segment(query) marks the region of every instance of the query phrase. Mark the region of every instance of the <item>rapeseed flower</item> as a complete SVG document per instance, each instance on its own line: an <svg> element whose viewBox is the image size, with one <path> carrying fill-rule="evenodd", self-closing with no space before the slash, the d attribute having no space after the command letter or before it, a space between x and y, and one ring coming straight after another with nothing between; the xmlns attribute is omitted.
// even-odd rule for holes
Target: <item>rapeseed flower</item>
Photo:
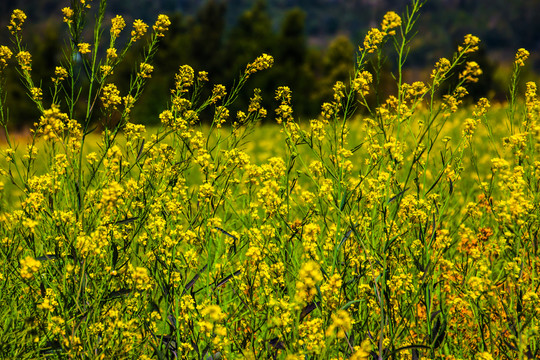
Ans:
<svg viewBox="0 0 540 360"><path fill-rule="evenodd" d="M478 82L478 77L483 73L478 64L474 61L466 62L466 66L464 70L460 73L459 77L460 79L465 81L466 82L470 82L474 83Z"/></svg>
<svg viewBox="0 0 540 360"><path fill-rule="evenodd" d="M33 100L36 101L41 101L42 99L43 94L42 89L37 87L34 87L30 89L30 94Z"/></svg>
<svg viewBox="0 0 540 360"><path fill-rule="evenodd" d="M168 16L163 14L159 14L161 15L158 15L158 18L153 26L153 29L157 37L163 37L165 32L169 29L168 28L171 24L171 23Z"/></svg>
<svg viewBox="0 0 540 360"><path fill-rule="evenodd" d="M146 79L151 77L151 73L153 72L154 68L152 65L145 63L141 63L140 66L140 70L138 74L136 75L142 78Z"/></svg>
<svg viewBox="0 0 540 360"><path fill-rule="evenodd" d="M458 50L461 54L461 52L465 53L465 54L474 52L478 50L478 44L480 43L480 39L478 37L471 34L466 34L468 35L465 35L463 44L458 47Z"/></svg>
<svg viewBox="0 0 540 360"><path fill-rule="evenodd" d="M220 84L216 84L213 89L210 101L211 103L215 103L226 96L227 92L225 86L224 86Z"/></svg>
<svg viewBox="0 0 540 360"><path fill-rule="evenodd" d="M131 33L131 41L134 42L138 40L143 37L146 33L148 26L148 25L141 20L140 19L136 19L133 24L133 29Z"/></svg>
<svg viewBox="0 0 540 360"><path fill-rule="evenodd" d="M318 264L314 261L309 261L303 264L299 272L298 279L296 283L296 296L295 298L298 303L307 303L311 302L317 293L316 284L323 280L322 273Z"/></svg>
<svg viewBox="0 0 540 360"><path fill-rule="evenodd" d="M393 29L400 27L402 23L401 17L396 13L393 11L388 11L384 16L382 21L381 26L382 31L391 36L395 35L396 32Z"/></svg>
<svg viewBox="0 0 540 360"><path fill-rule="evenodd" d="M347 332L350 332L352 328L353 322L349 314L346 310L338 310L337 312L332 314L331 317L332 321L330 326L327 328L326 333L327 336L335 336L340 339L347 337Z"/></svg>
<svg viewBox="0 0 540 360"><path fill-rule="evenodd" d="M372 53L376 51L380 46L381 45L386 34L378 29L377 28L374 28L370 29L365 37L363 44L364 45L364 49L360 48L361 51L364 50L368 52L368 53Z"/></svg>
<svg viewBox="0 0 540 360"><path fill-rule="evenodd" d="M53 77L52 80L55 84L59 84L59 83L67 78L68 74L67 70L63 67L61 66L57 66L55 69L55 76L57 77Z"/></svg>
<svg viewBox="0 0 540 360"><path fill-rule="evenodd" d="M263 54L255 59L255 61L247 65L246 68L245 73L247 77L259 71L267 69L272 67L274 62L274 60L272 56L265 53L263 53Z"/></svg>
<svg viewBox="0 0 540 360"><path fill-rule="evenodd" d="M519 48L515 56L515 59L514 64L518 67L522 67L525 65L525 61L527 60L530 55L529 51L523 48Z"/></svg>
<svg viewBox="0 0 540 360"><path fill-rule="evenodd" d="M27 51L20 51L16 56L19 65L23 71L30 72L32 63L31 54Z"/></svg>
<svg viewBox="0 0 540 360"><path fill-rule="evenodd" d="M20 259L21 268L21 272L20 270L21 275L24 279L29 280L33 279L35 274L38 272L41 266L41 262L37 260L30 256L28 256L21 260Z"/></svg>
<svg viewBox="0 0 540 360"><path fill-rule="evenodd" d="M353 81L352 86L353 90L355 91L363 97L367 96L369 92L370 88L370 86L373 80L373 75L369 72L364 70L364 71L359 72Z"/></svg>
<svg viewBox="0 0 540 360"><path fill-rule="evenodd" d="M55 104L53 104L50 109L44 110L43 114L40 118L37 131L37 135L43 135L44 140L54 140L60 138L63 134L64 129L66 124L69 119L68 115L61 112L59 106Z"/></svg>
<svg viewBox="0 0 540 360"><path fill-rule="evenodd" d="M367 339L363 341L362 342L359 348L360 349L355 349L355 352L351 355L350 360L367 360L371 358L371 349L372 351L371 340Z"/></svg>
<svg viewBox="0 0 540 360"><path fill-rule="evenodd" d="M111 36L113 39L118 37L120 33L124 28L126 24L124 19L121 15L117 15L112 19L111 20L111 24L112 24L110 32Z"/></svg>
<svg viewBox="0 0 540 360"><path fill-rule="evenodd" d="M0 73L7 67L7 63L10 58L11 60L12 55L12 51L9 48L9 47L3 45L1 46L0 47Z"/></svg>
<svg viewBox="0 0 540 360"><path fill-rule="evenodd" d="M65 7L61 9L64 16L63 19L63 21L69 25L73 22L74 10L69 7Z"/></svg>
<svg viewBox="0 0 540 360"><path fill-rule="evenodd" d="M88 43L79 43L78 46L79 52L84 55L85 54L87 54L91 52L91 45Z"/></svg>
<svg viewBox="0 0 540 360"><path fill-rule="evenodd" d="M101 99L103 106L106 110L110 109L115 110L117 106L121 104L121 100L120 93L115 84L109 83L104 87L102 92Z"/></svg>
<svg viewBox="0 0 540 360"><path fill-rule="evenodd" d="M16 34L22 30L22 26L27 18L26 14L21 10L19 9L15 9L12 13L9 25L7 27L14 36L16 36Z"/></svg>

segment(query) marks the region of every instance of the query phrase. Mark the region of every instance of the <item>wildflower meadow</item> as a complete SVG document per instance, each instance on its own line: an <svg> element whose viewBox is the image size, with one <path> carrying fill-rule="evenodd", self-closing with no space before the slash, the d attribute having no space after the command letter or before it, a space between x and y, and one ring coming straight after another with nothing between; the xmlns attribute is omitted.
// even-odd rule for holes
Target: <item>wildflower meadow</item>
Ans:
<svg viewBox="0 0 540 360"><path fill-rule="evenodd" d="M128 25L122 16L105 19L106 0L74 0L62 11L67 37L63 59L56 67L50 90L32 75L32 56L21 33L27 16L22 9L12 12L8 29L13 42L0 45L0 120L6 135L0 150L0 357L12 359L397 359L540 359L539 308L540 105L536 82L520 83L520 74L530 52L517 48L506 102L500 104L485 98L470 103L467 87L483 75L480 66L468 57L479 49L480 38L467 34L453 54L438 60L425 80L408 83L403 79L410 45L424 0L413 0L403 15L389 11L357 48L354 73L333 85L333 93L315 119L296 119L291 90L286 83L275 89L274 109L263 108L260 89L246 94L245 84L275 63L271 54L263 54L244 66L232 88L213 83L211 74L182 63L172 75L169 105L159 116L159 126L146 126L130 116L153 72L152 60L171 23L167 15L159 15L153 25L137 20ZM14 67L40 115L26 140L10 137L4 73ZM119 89L112 80L116 68L130 52L139 51L128 89ZM378 79L389 68L395 81L394 95L380 96ZM239 96L250 96L249 107L235 113L228 110Z"/></svg>

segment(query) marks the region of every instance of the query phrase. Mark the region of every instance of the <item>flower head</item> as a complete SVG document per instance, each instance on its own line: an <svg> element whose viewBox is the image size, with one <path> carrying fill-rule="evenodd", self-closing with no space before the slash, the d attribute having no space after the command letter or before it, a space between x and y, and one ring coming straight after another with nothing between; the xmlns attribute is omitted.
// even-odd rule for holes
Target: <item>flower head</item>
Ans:
<svg viewBox="0 0 540 360"><path fill-rule="evenodd" d="M115 84L111 83L108 83L103 89L101 100L105 109L116 109L116 108L121 102L121 100L120 93Z"/></svg>
<svg viewBox="0 0 540 360"><path fill-rule="evenodd" d="M21 260L20 259L21 269L21 276L25 279L30 280L34 278L34 274L38 272L41 265L40 261L35 259L31 256L27 256L27 257Z"/></svg>
<svg viewBox="0 0 540 360"><path fill-rule="evenodd" d="M154 32L155 32L157 37L163 37L165 32L169 29L168 28L171 24L171 23L168 16L163 14L160 14L156 22L153 27Z"/></svg>
<svg viewBox="0 0 540 360"><path fill-rule="evenodd" d="M1 45L3 46L0 46L0 72L4 70L7 66L7 62L12 56L13 55L9 47L5 46Z"/></svg>
<svg viewBox="0 0 540 360"><path fill-rule="evenodd" d="M383 41L384 37L386 34L378 29L376 28L371 28L365 38L363 43L365 51L369 52L367 53L372 53L377 50L380 45Z"/></svg>
<svg viewBox="0 0 540 360"><path fill-rule="evenodd" d="M38 135L43 135L44 139L47 140L52 139L50 140L58 139L63 133L65 128L65 124L68 122L69 118L67 114L61 112L58 105L53 104L50 109L44 110L43 114L40 118L39 126L37 131Z"/></svg>
<svg viewBox="0 0 540 360"><path fill-rule="evenodd" d="M64 67L58 66L55 69L55 76L57 77L52 78L53 83L57 84L62 81L68 76L68 72L67 71Z"/></svg>
<svg viewBox="0 0 540 360"><path fill-rule="evenodd" d="M63 21L69 25L73 22L73 18L74 12L70 7L65 7L61 9L64 16Z"/></svg>
<svg viewBox="0 0 540 360"><path fill-rule="evenodd" d="M12 14L11 16L10 23L8 26L8 28L13 35L16 35L16 33L22 30L22 26L27 17L25 13L21 10L17 9L15 9Z"/></svg>
<svg viewBox="0 0 540 360"><path fill-rule="evenodd" d="M212 93L211 102L214 103L223 98L227 93L225 86L224 86L220 84L216 84L213 89Z"/></svg>
<svg viewBox="0 0 540 360"><path fill-rule="evenodd" d="M383 20L381 24L381 27L382 31L392 36L396 33L394 29L401 26L402 22L400 16L396 13L392 11L389 11L384 15Z"/></svg>
<svg viewBox="0 0 540 360"><path fill-rule="evenodd" d="M111 38L117 38L122 30L123 30L126 24L122 16L118 15L116 15L111 21L112 25L110 30Z"/></svg>
<svg viewBox="0 0 540 360"><path fill-rule="evenodd" d="M90 50L91 45L88 43L79 43L78 46L79 52L82 54L86 54L91 52L91 48Z"/></svg>
<svg viewBox="0 0 540 360"><path fill-rule="evenodd" d="M483 73L481 69L478 64L474 61L470 61L472 62L467 62L466 65L465 70L459 75L460 79L462 79L467 82L474 82L472 83L478 82L478 77Z"/></svg>
<svg viewBox="0 0 540 360"><path fill-rule="evenodd" d="M457 47L459 52L470 53L477 51L479 47L478 46L480 39L474 35L468 34L464 36L464 42L461 46Z"/></svg>
<svg viewBox="0 0 540 360"><path fill-rule="evenodd" d="M144 78L150 78L152 73L154 69L152 65L145 63L141 63L140 66L140 70L138 74L139 77Z"/></svg>
<svg viewBox="0 0 540 360"><path fill-rule="evenodd" d="M272 67L274 62L274 60L272 56L265 53L263 53L263 54L255 59L255 61L247 65L246 70L245 72L247 76L249 76L257 72L258 71L264 70Z"/></svg>
<svg viewBox="0 0 540 360"><path fill-rule="evenodd" d="M352 320L349 314L346 310L339 310L331 316L332 320L331 324L328 328L326 332L326 336L336 336L339 338L345 338L347 332L349 332L352 328Z"/></svg>
<svg viewBox="0 0 540 360"><path fill-rule="evenodd" d="M524 63L528 58L530 54L526 49L522 48L519 48L515 56L515 59L514 64L519 67L523 67L525 65Z"/></svg>
<svg viewBox="0 0 540 360"><path fill-rule="evenodd" d="M31 71L31 61L32 63L31 54L27 51L20 51L16 56L19 65L23 71Z"/></svg>
<svg viewBox="0 0 540 360"><path fill-rule="evenodd" d="M147 30L148 26L148 25L141 20L139 19L138 19L134 21L133 25L133 29L131 33L131 41L135 42L136 41L144 36Z"/></svg>

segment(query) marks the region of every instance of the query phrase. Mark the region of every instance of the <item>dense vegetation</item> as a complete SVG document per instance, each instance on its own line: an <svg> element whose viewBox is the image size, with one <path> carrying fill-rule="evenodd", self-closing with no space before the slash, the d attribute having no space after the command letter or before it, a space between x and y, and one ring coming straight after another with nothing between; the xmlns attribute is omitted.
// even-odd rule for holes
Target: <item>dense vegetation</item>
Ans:
<svg viewBox="0 0 540 360"><path fill-rule="evenodd" d="M414 0L402 17L391 11L363 37L347 80L329 83L329 100L316 105L320 112L308 121L298 120L293 101L306 95L279 84L272 92L273 108L265 107L261 90L248 88L276 68L276 58L264 53L246 61L232 85L219 84L208 72L183 64L176 67L154 127L139 124L143 90L158 73L159 49L171 43L166 34L173 26L170 17L160 14L151 26L140 20L129 23L121 16L105 19L106 0L96 3L79 0L62 10L68 35L60 60L51 64L50 88L35 75L33 57L23 36L27 18L22 10L14 10L9 21L10 46L0 45L0 123L7 135L0 159L0 355L5 358L100 359L389 359L536 359L540 357L540 260L538 250L540 191L540 103L535 82L527 82L521 93L522 72L531 53L517 48L508 82L508 101L501 105L482 97L465 107L470 87L478 82L483 70L472 58L479 50L480 38L467 33L451 53L437 60L423 81L405 82L404 71L422 2ZM13 109L5 100L15 72L36 112L28 139L16 143L8 129ZM98 9L93 31L84 31L92 6ZM340 61L329 57L328 68L340 72ZM390 53L397 67L390 72L384 61ZM240 94L246 92L247 103L242 104Z"/></svg>

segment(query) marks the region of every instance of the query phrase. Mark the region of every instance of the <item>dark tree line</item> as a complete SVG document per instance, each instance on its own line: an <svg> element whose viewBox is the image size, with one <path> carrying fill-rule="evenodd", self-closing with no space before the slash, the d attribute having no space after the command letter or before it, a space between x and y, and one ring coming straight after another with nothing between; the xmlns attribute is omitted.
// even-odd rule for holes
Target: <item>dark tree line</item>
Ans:
<svg viewBox="0 0 540 360"><path fill-rule="evenodd" d="M135 121L149 123L157 121L157 116L167 105L169 98L169 88L173 86L173 75L181 64L189 64L196 70L208 70L211 83L231 86L248 63L263 53L270 53L276 60L273 68L252 78L231 113L246 107L254 87L261 88L265 105L272 116L274 92L278 86L287 85L293 90L293 107L298 118L307 119L316 116L322 103L330 98L332 86L338 80L347 81L353 68L356 49L369 25L376 26L375 18L379 19L388 8L404 9L408 1L335 1L332 9L325 0L309 1L248 1L228 2L221 0L208 0L201 6L199 1L156 1L139 0L130 2L111 1L110 18L115 13L136 14L126 18L128 24L140 14L141 8L147 9L143 18L150 24L153 20L149 16L169 9L172 24L155 58L155 70L143 97L132 116ZM470 17L479 12L479 1L451 0L429 1L419 23L418 41L413 42L409 65L417 71L411 71L410 81L417 80L415 74L428 74L429 68L439 56L450 56L465 33L473 32L470 27L476 23ZM55 67L61 61L65 29L59 18L47 19L34 23L32 18L39 18L39 11L59 11L60 6L57 1L42 1L31 7L25 33L34 61L33 73L37 82L43 78L42 86L46 89ZM504 98L506 83L497 79L497 60L486 50L490 44L496 47L497 42L489 37L475 59L482 67L485 76L471 90L474 97L490 95ZM17 80L15 71L10 71L8 81L8 102L12 122L20 126L33 123L39 115L32 108L22 86ZM132 51L124 63L115 71L114 80L120 89L127 89L130 76L140 60L140 53ZM342 14L342 23L331 24L331 14L341 4L351 10ZM389 62L384 69L387 75L382 78L384 91L392 92L391 80L392 63ZM333 31L342 30L344 34L333 36L317 45L313 46L314 40L327 37ZM24 8L29 1L15 0L11 5ZM347 24L358 26L358 35L346 30ZM7 43L7 29L0 32L0 43ZM360 25L351 19L355 13L365 21ZM5 23L9 18L9 13L4 12L1 21ZM512 34L508 33L499 42L504 43ZM322 20L318 26L313 25L313 18ZM319 9L327 9L327 14L321 14ZM303 7L290 8L295 3ZM519 5L511 5L512 9L519 9ZM125 29L124 36L129 36L129 30ZM358 13L361 4L365 11ZM179 3L184 11L178 12ZM486 21L491 18L487 10ZM427 26L431 26L430 31L425 31ZM528 31L522 23L523 31Z"/></svg>

